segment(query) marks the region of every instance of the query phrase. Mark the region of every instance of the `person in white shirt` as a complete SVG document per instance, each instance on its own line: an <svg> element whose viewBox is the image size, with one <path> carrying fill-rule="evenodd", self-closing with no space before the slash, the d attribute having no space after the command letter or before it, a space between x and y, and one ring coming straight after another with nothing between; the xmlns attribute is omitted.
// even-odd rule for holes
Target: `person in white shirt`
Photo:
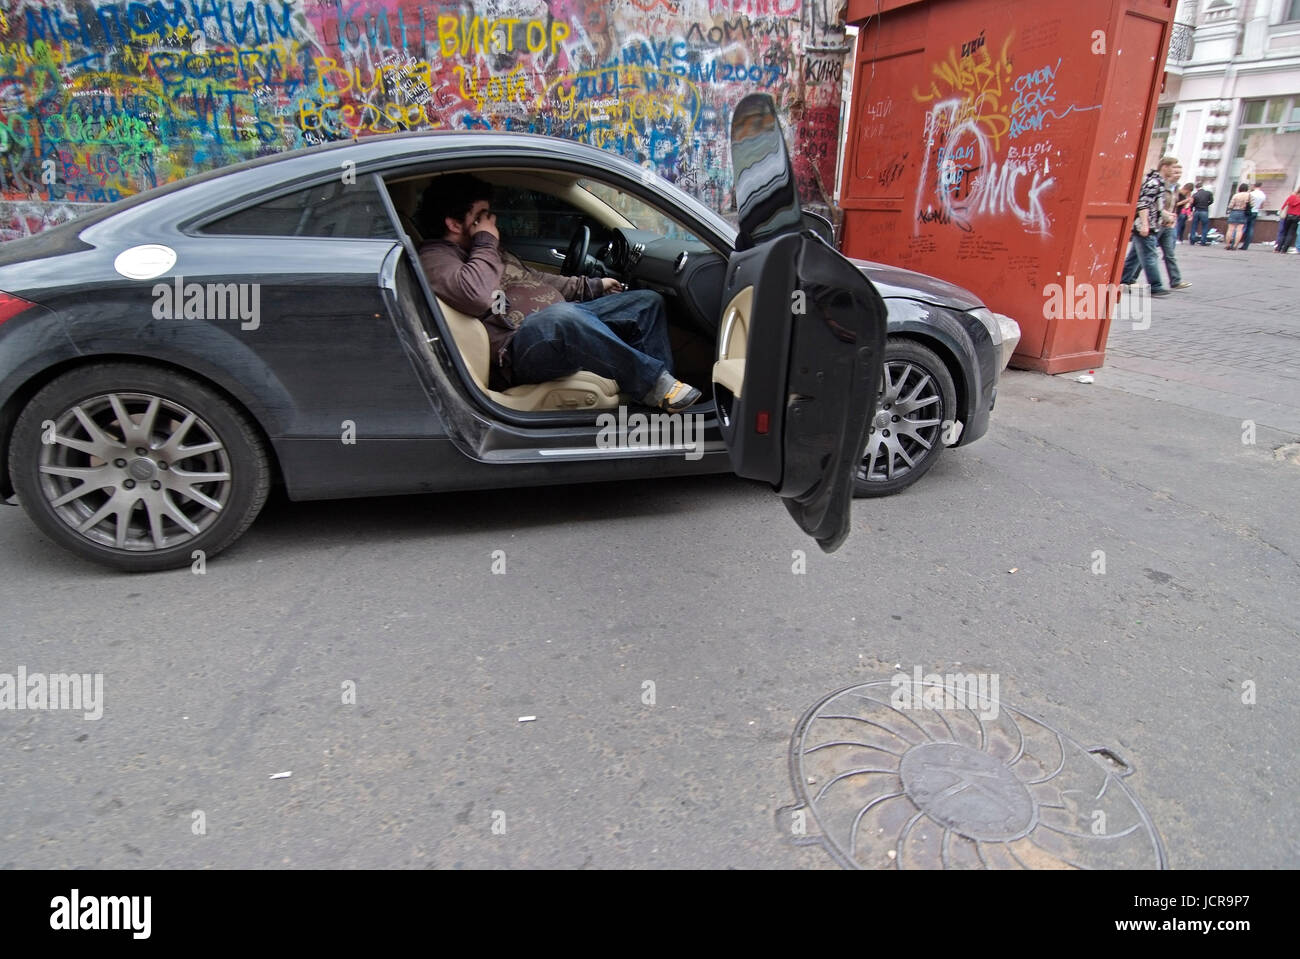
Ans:
<svg viewBox="0 0 1300 959"><path fill-rule="evenodd" d="M1255 183L1250 193L1250 204L1246 214L1246 223L1241 250L1247 250L1253 237L1253 232L1255 224L1265 199L1265 194L1259 183Z"/></svg>

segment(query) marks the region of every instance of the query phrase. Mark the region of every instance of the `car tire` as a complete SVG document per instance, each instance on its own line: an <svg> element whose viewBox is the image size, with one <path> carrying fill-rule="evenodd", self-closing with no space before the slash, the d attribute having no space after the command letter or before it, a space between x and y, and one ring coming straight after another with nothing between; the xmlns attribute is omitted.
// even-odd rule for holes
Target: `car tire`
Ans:
<svg viewBox="0 0 1300 959"><path fill-rule="evenodd" d="M956 393L954 382L946 365L934 351L914 340L890 338L885 353L885 377L876 413L868 427L863 459L857 468L854 495L860 498L892 495L912 485L931 469L942 454L944 446L945 423L955 419ZM901 433L898 428L899 423L909 424Z"/></svg>
<svg viewBox="0 0 1300 959"><path fill-rule="evenodd" d="M22 507L39 528L58 543L84 558L126 572L157 571L205 562L235 541L251 524L265 503L270 487L270 469L263 440L247 416L211 388L177 372L142 364L114 362L84 366L59 376L36 393L19 416L10 443L9 470Z"/></svg>

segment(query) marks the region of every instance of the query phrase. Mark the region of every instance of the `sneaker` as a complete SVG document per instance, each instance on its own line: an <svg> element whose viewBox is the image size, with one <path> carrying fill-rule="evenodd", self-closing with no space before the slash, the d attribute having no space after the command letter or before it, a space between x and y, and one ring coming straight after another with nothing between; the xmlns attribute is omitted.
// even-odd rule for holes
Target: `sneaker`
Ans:
<svg viewBox="0 0 1300 959"><path fill-rule="evenodd" d="M659 404L662 408L671 413L680 412L688 408L698 401L702 395L701 391L679 380L674 380L673 384L667 391Z"/></svg>
<svg viewBox="0 0 1300 959"><path fill-rule="evenodd" d="M1190 288L1192 284L1187 281L1181 281L1178 283L1172 285L1171 289L1176 290L1182 290Z"/></svg>
<svg viewBox="0 0 1300 959"><path fill-rule="evenodd" d="M1149 294L1153 297L1162 297L1171 295L1172 291L1164 288L1158 289L1151 289Z"/></svg>

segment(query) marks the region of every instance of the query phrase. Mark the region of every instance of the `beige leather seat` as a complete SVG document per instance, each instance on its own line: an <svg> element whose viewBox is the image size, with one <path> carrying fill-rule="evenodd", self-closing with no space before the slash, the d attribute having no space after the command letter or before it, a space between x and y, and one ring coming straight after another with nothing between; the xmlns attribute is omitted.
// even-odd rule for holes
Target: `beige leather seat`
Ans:
<svg viewBox="0 0 1300 959"><path fill-rule="evenodd" d="M477 385L491 400L507 408L519 411L590 410L614 408L619 405L619 388L615 381L584 370L562 379L541 383L516 386L502 392L487 389L491 358L487 330L479 320L452 308L438 297L439 307L451 330L453 338Z"/></svg>

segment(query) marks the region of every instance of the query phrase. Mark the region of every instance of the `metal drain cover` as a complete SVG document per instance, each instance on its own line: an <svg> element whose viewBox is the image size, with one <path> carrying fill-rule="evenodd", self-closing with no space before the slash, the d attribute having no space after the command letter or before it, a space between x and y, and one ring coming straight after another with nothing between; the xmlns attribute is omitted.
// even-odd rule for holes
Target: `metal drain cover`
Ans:
<svg viewBox="0 0 1300 959"><path fill-rule="evenodd" d="M1049 725L987 696L976 700L966 682L945 677L945 683L881 681L852 686L832 694L807 711L795 729L788 760L797 802L778 811L777 828L800 844L821 843L841 865L853 868L1001 868L1162 869L1167 865L1159 836L1143 806L1121 780L1134 769L1110 748L1085 748Z"/></svg>

